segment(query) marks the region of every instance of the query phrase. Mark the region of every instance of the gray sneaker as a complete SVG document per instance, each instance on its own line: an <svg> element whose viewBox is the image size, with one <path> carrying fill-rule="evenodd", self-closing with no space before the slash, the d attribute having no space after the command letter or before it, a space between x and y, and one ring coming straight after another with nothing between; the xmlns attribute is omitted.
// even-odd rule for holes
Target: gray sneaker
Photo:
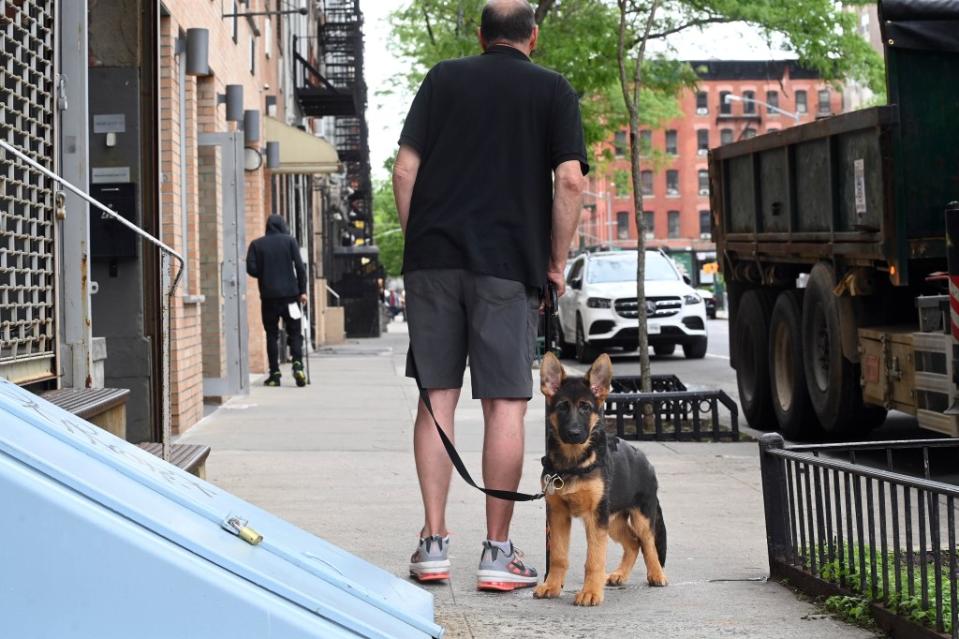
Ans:
<svg viewBox="0 0 959 639"><path fill-rule="evenodd" d="M482 554L477 575L477 589L491 591L511 591L516 589L534 586L539 579L536 570L525 565L523 561L523 553L510 542L510 550L508 554L488 541L484 541Z"/></svg>
<svg viewBox="0 0 959 639"><path fill-rule="evenodd" d="M436 535L420 539L417 549L412 555L409 568L411 577L421 582L426 582L449 579L450 571L450 562L448 557L449 537L442 537Z"/></svg>

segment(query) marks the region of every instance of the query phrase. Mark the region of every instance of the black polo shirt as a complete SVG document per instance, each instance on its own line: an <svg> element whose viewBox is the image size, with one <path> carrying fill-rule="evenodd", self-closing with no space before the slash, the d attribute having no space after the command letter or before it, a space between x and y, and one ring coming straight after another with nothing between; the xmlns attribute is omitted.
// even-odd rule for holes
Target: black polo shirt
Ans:
<svg viewBox="0 0 959 639"><path fill-rule="evenodd" d="M564 77L531 62L523 53L509 46L494 45L482 55L441 62L429 71L413 102L398 143L414 148L422 158L414 186L404 252L404 272L425 269L460 269L520 281L532 287L544 287L550 252L552 196L552 170L563 161L578 160L585 175L588 171L578 97Z"/></svg>

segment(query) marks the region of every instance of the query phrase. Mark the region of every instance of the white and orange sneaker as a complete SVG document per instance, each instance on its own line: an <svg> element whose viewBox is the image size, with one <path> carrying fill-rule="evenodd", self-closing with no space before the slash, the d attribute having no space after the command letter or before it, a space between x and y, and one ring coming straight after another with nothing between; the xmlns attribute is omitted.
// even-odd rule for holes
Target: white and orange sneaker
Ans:
<svg viewBox="0 0 959 639"><path fill-rule="evenodd" d="M417 549L411 557L409 568L411 577L420 582L427 582L443 580L448 580L450 575L450 562L448 557L449 537L442 537L436 535L420 539Z"/></svg>
<svg viewBox="0 0 959 639"><path fill-rule="evenodd" d="M487 540L483 542L483 549L477 575L477 589L488 591L510 591L521 588L532 587L538 582L538 576L536 570L525 565L523 561L523 553L509 541L500 543Z"/></svg>

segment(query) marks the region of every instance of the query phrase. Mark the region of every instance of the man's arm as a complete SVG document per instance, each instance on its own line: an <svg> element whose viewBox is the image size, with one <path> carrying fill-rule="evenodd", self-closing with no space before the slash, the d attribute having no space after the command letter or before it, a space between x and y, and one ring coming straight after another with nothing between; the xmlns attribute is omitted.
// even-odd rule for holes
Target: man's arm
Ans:
<svg viewBox="0 0 959 639"><path fill-rule="evenodd" d="M414 186L420 165L421 158L418 152L410 146L403 143L400 147L395 160L392 178L393 188L400 224L404 234L407 228L409 217L411 200Z"/></svg>
<svg viewBox="0 0 959 639"><path fill-rule="evenodd" d="M585 181L579 159L561 162L555 169L554 190L552 217L551 255L547 273L548 278L554 285L559 296L565 292L564 273L567 257L575 231L580 221L582 213L582 195L585 188Z"/></svg>

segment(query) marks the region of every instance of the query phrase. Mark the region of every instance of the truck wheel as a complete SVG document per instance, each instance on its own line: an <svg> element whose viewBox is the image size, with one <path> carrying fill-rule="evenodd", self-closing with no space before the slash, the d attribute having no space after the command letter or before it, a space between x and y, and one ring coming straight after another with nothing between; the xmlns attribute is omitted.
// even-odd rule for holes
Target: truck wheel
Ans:
<svg viewBox="0 0 959 639"><path fill-rule="evenodd" d="M739 396L744 415L749 425L756 429L767 430L774 428L776 424L776 417L772 407L769 378L768 358L767 354L769 321L771 314L771 297L764 291L755 289L744 292L740 300L733 331L733 347L736 351L736 373Z"/></svg>
<svg viewBox="0 0 959 639"><path fill-rule="evenodd" d="M772 406L781 431L790 440L806 440L814 438L820 431L818 420L811 406L808 393L802 353L802 291L790 290L780 293L774 306L770 320L768 354L769 358L770 384Z"/></svg>
<svg viewBox="0 0 959 639"><path fill-rule="evenodd" d="M581 318L577 318L576 332L575 351L576 358L578 362L586 364L591 363L598 355L597 349L586 342L584 331Z"/></svg>
<svg viewBox="0 0 959 639"><path fill-rule="evenodd" d="M707 352L708 344L708 337L697 337L690 342L683 344L683 350L684 354L687 359L700 359L704 358Z"/></svg>
<svg viewBox="0 0 959 639"><path fill-rule="evenodd" d="M676 344L660 344L654 346L654 351L656 356L668 356L674 353L676 348Z"/></svg>
<svg viewBox="0 0 959 639"><path fill-rule="evenodd" d="M803 356L807 387L811 404L823 429L833 437L844 437L867 430L858 422L863 408L859 383L859 366L845 358L842 353L840 319L837 301L833 291L835 280L832 267L822 262L812 268L804 296L802 314L802 336Z"/></svg>

